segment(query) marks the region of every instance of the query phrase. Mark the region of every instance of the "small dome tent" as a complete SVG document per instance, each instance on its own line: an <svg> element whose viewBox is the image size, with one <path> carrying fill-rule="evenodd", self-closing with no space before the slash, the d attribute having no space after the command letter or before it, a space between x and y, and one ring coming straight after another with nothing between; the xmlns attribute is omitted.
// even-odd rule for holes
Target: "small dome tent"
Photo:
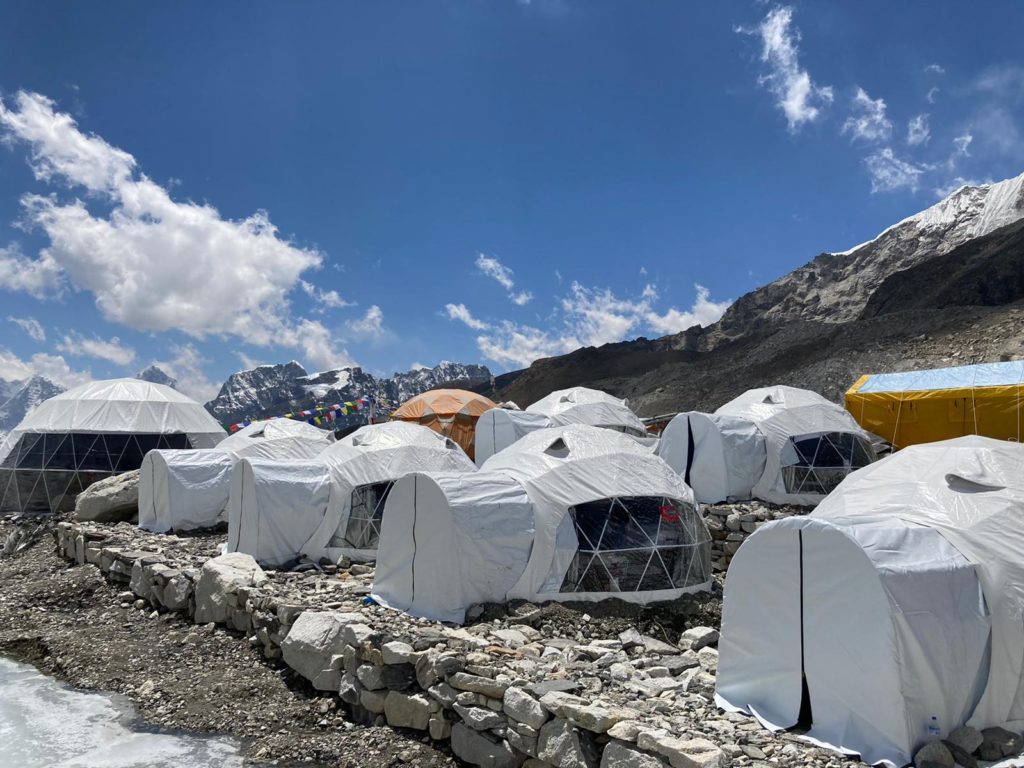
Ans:
<svg viewBox="0 0 1024 768"><path fill-rule="evenodd" d="M752 496L772 503L806 505L816 504L853 470L865 466L876 459L870 438L844 409L812 391L785 386L774 386L749 390L716 410L714 414L752 421L765 438L766 455L763 473L751 490Z"/></svg>
<svg viewBox="0 0 1024 768"><path fill-rule="evenodd" d="M648 433L643 423L628 406L627 401L620 399L601 391L582 387L575 387L553 392L529 406L525 412L546 415L556 425L582 424L614 430L639 437L647 437Z"/></svg>
<svg viewBox="0 0 1024 768"><path fill-rule="evenodd" d="M77 494L99 479L140 468L145 453L158 448L206 448L216 446L225 436L224 431L201 405L170 387L136 379L127 378L92 382L76 387L43 402L12 431L0 452L0 511L51 512L71 508Z"/></svg>
<svg viewBox="0 0 1024 768"><path fill-rule="evenodd" d="M638 603L674 599L684 593L705 589L710 585L709 534L695 508L692 492L670 467L629 436L610 430L578 424L535 431L489 459L480 470L484 472L502 472L521 482L536 510L536 535L525 572L507 596L534 600L601 600L612 596Z"/></svg>
<svg viewBox="0 0 1024 768"><path fill-rule="evenodd" d="M494 408L483 413L477 423L475 433L475 462L479 467L489 458L531 432L556 425L549 417L543 414L503 408Z"/></svg>
<svg viewBox="0 0 1024 768"><path fill-rule="evenodd" d="M656 453L679 473L694 492L696 500L701 503L715 503L733 499L747 499L764 473L766 461L766 439L753 421L732 416L694 412L676 414L663 431Z"/></svg>
<svg viewBox="0 0 1024 768"><path fill-rule="evenodd" d="M330 499L319 525L302 549L302 553L314 560L325 558L336 560L343 556L363 561L374 560L387 496L394 482L412 471L438 471L473 472L476 468L456 442L426 427L401 422L388 423L364 426L340 440L316 459L325 464L330 474Z"/></svg>
<svg viewBox="0 0 1024 768"><path fill-rule="evenodd" d="M850 475L810 516L774 521L754 533L733 559L725 589L717 694L721 706L751 711L773 726L809 725L808 738L860 754L868 762L886 761L902 766L929 737L928 726L934 716L944 736L965 722L976 727L1002 726L1024 719L1024 624L1019 620L1024 606L1024 446L980 437L968 437L910 447Z"/></svg>
<svg viewBox="0 0 1024 768"><path fill-rule="evenodd" d="M445 437L449 437L459 445L472 460L474 453L474 438L477 421L484 412L497 407L494 402L483 396L476 393L458 389L439 389L429 391L414 397L407 401L391 414L391 421L404 421L422 425L431 429Z"/></svg>
<svg viewBox="0 0 1024 768"><path fill-rule="evenodd" d="M522 485L504 473L437 473L413 472L397 481L389 494L382 523L372 595L381 605L433 620L463 623L467 608L475 603L502 602L524 573L534 541L534 508Z"/></svg>
<svg viewBox="0 0 1024 768"><path fill-rule="evenodd" d="M315 461L293 461L256 458L244 458L236 465L231 480L230 499L228 503L229 534L226 552L246 552L265 567L279 568L298 558L304 545L323 519L330 495L330 475L325 464Z"/></svg>
<svg viewBox="0 0 1024 768"><path fill-rule="evenodd" d="M306 423L284 418L276 418L251 424L220 442L214 450L182 451L151 451L143 461L139 490L139 527L154 532L182 531L216 525L222 518L230 496L232 470L237 462L246 458L261 458L286 461L300 461L312 459L334 442L334 434Z"/></svg>

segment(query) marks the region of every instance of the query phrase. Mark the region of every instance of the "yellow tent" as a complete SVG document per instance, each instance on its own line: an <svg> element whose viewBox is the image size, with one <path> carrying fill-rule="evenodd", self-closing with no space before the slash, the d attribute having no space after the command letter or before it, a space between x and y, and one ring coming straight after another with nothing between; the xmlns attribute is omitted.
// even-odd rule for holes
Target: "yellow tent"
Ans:
<svg viewBox="0 0 1024 768"><path fill-rule="evenodd" d="M1024 398L1024 360L898 373L864 375L846 392L845 403L847 409L864 429L886 439L896 448L975 434L993 438L1020 441L1022 425L1022 402Z"/></svg>
<svg viewBox="0 0 1024 768"><path fill-rule="evenodd" d="M391 415L391 419L418 423L455 440L472 460L474 457L475 429L477 421L482 413L496 407L495 403L480 394L458 389L438 389L423 393L407 401Z"/></svg>

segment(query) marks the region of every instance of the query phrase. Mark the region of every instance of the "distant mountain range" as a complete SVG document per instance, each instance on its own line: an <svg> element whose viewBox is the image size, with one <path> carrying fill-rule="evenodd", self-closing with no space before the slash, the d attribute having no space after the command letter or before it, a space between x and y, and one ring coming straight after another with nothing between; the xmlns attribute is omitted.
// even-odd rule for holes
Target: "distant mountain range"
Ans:
<svg viewBox="0 0 1024 768"><path fill-rule="evenodd" d="M296 361L283 364L265 365L230 375L216 397L205 405L207 409L219 422L226 424L349 401L368 396L397 404L428 390L443 387L467 388L489 386L492 376L486 366L444 362L433 368L422 368L380 379L356 366L310 374ZM359 421L363 417L351 417L341 423Z"/></svg>

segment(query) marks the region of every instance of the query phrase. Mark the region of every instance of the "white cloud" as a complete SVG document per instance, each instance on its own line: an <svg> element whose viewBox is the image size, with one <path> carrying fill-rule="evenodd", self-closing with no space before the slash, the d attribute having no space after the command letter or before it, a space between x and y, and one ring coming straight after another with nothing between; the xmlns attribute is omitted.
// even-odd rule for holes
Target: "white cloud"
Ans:
<svg viewBox="0 0 1024 768"><path fill-rule="evenodd" d="M953 142L955 149L954 156L969 156L969 153L968 149L973 141L973 137L970 133L966 133L954 138Z"/></svg>
<svg viewBox="0 0 1024 768"><path fill-rule="evenodd" d="M938 198L944 198L948 196L959 189L964 186L976 186L993 183L991 179L986 180L970 179L958 176L946 183L936 187L932 190Z"/></svg>
<svg viewBox="0 0 1024 768"><path fill-rule="evenodd" d="M925 97L929 104L935 104L936 97L940 90L938 87L932 87L927 93Z"/></svg>
<svg viewBox="0 0 1024 768"><path fill-rule="evenodd" d="M25 292L37 298L42 298L59 288L61 281L61 268L47 255L34 259L26 258L16 244L5 248L0 248L0 289Z"/></svg>
<svg viewBox="0 0 1024 768"><path fill-rule="evenodd" d="M927 73L931 73L941 75L945 74L945 69L940 65L936 63L928 64L923 70Z"/></svg>
<svg viewBox="0 0 1024 768"><path fill-rule="evenodd" d="M335 290L325 291L312 283L302 280L299 283L300 288L315 302L318 312L323 312L329 309L336 309L355 306L355 302L350 302L346 300Z"/></svg>
<svg viewBox="0 0 1024 768"><path fill-rule="evenodd" d="M239 360L244 370L250 370L265 364L262 360L252 357L244 352L240 351L236 351L235 354Z"/></svg>
<svg viewBox="0 0 1024 768"><path fill-rule="evenodd" d="M331 370L344 367L354 367L358 365L338 339L338 335L330 332L324 325L317 321L302 319L298 324L296 331L299 341L299 345L303 352L307 361L313 364L319 370Z"/></svg>
<svg viewBox="0 0 1024 768"><path fill-rule="evenodd" d="M410 366L409 370L412 371L427 370L431 369L431 366L428 366L419 362L413 362Z"/></svg>
<svg viewBox="0 0 1024 768"><path fill-rule="evenodd" d="M977 77L973 84L976 90L987 92L1006 100L1024 98L1024 67L1016 65L1001 65L988 68Z"/></svg>
<svg viewBox="0 0 1024 768"><path fill-rule="evenodd" d="M86 337L76 332L65 335L57 346L57 350L73 356L86 356L107 361L124 367L134 361L136 354L134 349L123 344L117 336L106 341L96 336Z"/></svg>
<svg viewBox="0 0 1024 768"><path fill-rule="evenodd" d="M72 369L63 357L44 353L37 353L27 360L23 360L7 349L0 346L0 379L11 381L28 379L35 375L43 376L67 388L90 381L92 377L89 370L81 371Z"/></svg>
<svg viewBox="0 0 1024 768"><path fill-rule="evenodd" d="M46 332L38 321L32 317L19 318L21 317L8 316L7 320L17 325L34 340L38 342L45 342L46 338Z"/></svg>
<svg viewBox="0 0 1024 768"><path fill-rule="evenodd" d="M863 88L858 87L852 102L852 107L854 114L847 118L842 127L841 134L851 134L851 140L859 139L870 142L886 141L891 135L893 126L886 116L886 102L882 99L871 99Z"/></svg>
<svg viewBox="0 0 1024 768"><path fill-rule="evenodd" d="M383 312L378 305L372 305L361 319L349 320L346 324L352 336L358 339L377 341L384 339L389 333L384 326Z"/></svg>
<svg viewBox="0 0 1024 768"><path fill-rule="evenodd" d="M105 318L142 331L179 330L198 339L211 335L231 335L260 346L295 338L303 323L291 317L287 296L305 271L319 267L323 259L317 251L296 246L282 238L262 210L243 220L224 220L213 206L172 200L168 191L137 171L135 158L96 136L83 133L69 115L56 111L54 103L40 94L19 92L9 107L0 102L0 129L9 143L23 142L29 146L33 171L43 181L82 187L106 209L102 215L94 215L82 200L60 201L56 195L24 195L25 223L41 230L50 241L35 260L9 253L0 254L0 283L38 295L67 281L75 288L91 293Z"/></svg>
<svg viewBox="0 0 1024 768"><path fill-rule="evenodd" d="M923 144L927 144L930 138L929 115L923 113L912 118L908 123L906 140L909 145L914 146Z"/></svg>
<svg viewBox="0 0 1024 768"><path fill-rule="evenodd" d="M913 190L917 189L920 177L926 169L914 165L895 156L891 148L886 147L865 158L864 162L867 167L871 177L871 189L873 193L893 191L906 188Z"/></svg>
<svg viewBox="0 0 1024 768"><path fill-rule="evenodd" d="M546 330L507 320L489 324L476 320L463 305L448 305L449 316L462 321L476 330L485 331L476 338L478 347L485 358L507 366L527 366L537 359L570 352L584 346L594 346L621 341L646 329L659 335L678 332L696 324L708 325L718 320L731 302L711 302L707 289L697 285L697 298L689 312L671 308L663 314L657 312L653 306L658 297L656 289L649 284L637 298L620 298L609 289L592 288L573 282L569 293L561 300L556 330Z"/></svg>
<svg viewBox="0 0 1024 768"><path fill-rule="evenodd" d="M463 323L473 330L486 330L490 328L489 324L475 318L464 304L454 304L448 303L445 308L449 318Z"/></svg>
<svg viewBox="0 0 1024 768"><path fill-rule="evenodd" d="M188 343L181 345L171 345L170 350L172 357L168 360L152 362L177 381L177 387L180 391L199 402L204 403L214 398L220 389L220 385L210 380L204 370L204 365L210 361L202 355L193 344Z"/></svg>
<svg viewBox="0 0 1024 768"><path fill-rule="evenodd" d="M513 276L513 271L502 263L496 258L479 253L476 260L476 265L479 271L498 282L508 293L509 299L516 305L522 306L530 302L534 296L527 290L516 291Z"/></svg>
<svg viewBox="0 0 1024 768"><path fill-rule="evenodd" d="M800 66L798 44L801 38L798 30L792 26L793 9L787 5L772 9L755 29L738 28L738 32L760 35L762 43L761 61L768 66L769 72L758 80L776 97L778 106L785 114L790 132L796 132L806 123L815 121L820 116L820 107L830 104L834 100L832 87L815 85L806 69Z"/></svg>

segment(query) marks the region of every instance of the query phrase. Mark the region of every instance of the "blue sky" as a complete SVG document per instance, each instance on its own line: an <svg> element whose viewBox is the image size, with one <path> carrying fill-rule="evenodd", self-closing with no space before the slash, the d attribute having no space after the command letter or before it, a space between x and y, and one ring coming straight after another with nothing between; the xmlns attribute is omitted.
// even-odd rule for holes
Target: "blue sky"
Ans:
<svg viewBox="0 0 1024 768"><path fill-rule="evenodd" d="M196 396L209 397L226 375L250 363L297 359L313 371L354 363L383 374L445 359L485 363L500 372L582 345L669 333L717 318L729 301L826 251L842 251L932 203L957 184L998 180L1024 172L1024 62L1019 52L1024 6L1018 2L717 3L488 0L352 3L46 3L12 0L0 14L0 379L41 372L66 382L126 374L160 361Z"/></svg>

